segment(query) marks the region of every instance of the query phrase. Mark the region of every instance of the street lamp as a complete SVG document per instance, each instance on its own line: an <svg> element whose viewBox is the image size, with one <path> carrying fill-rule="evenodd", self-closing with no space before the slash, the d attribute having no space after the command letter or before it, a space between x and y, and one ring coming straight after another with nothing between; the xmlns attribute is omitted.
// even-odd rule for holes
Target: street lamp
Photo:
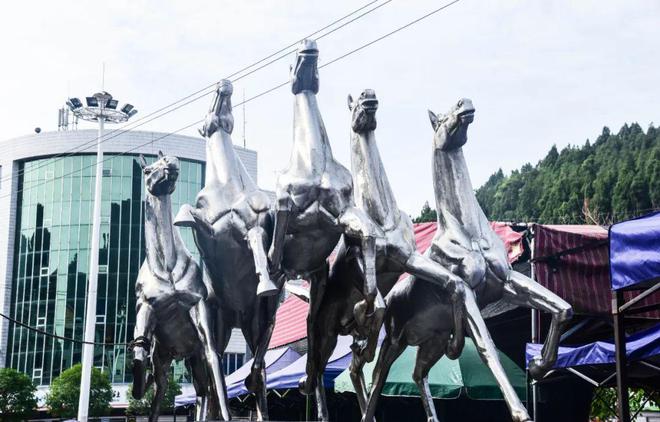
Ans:
<svg viewBox="0 0 660 422"><path fill-rule="evenodd" d="M66 103L75 116L82 120L98 122L97 151L95 186L92 229L92 236L90 248L89 274L84 339L82 358L82 368L78 415L77 421L87 422L88 416L89 399L91 386L91 372L93 364L94 350L94 336L96 321L96 311L98 280L99 245L101 212L101 197L103 170L103 153L101 145L104 131L104 123L120 123L128 121L137 112L132 105L127 104L117 111L118 102L108 93L103 91L85 99L86 106L77 98L69 98Z"/></svg>

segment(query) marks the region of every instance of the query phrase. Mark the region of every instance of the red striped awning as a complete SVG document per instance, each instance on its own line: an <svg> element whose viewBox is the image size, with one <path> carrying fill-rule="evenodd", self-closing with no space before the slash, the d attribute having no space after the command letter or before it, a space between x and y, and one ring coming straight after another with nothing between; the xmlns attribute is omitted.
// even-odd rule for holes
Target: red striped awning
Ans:
<svg viewBox="0 0 660 422"><path fill-rule="evenodd" d="M302 339L306 337L306 321L308 306L305 302L293 296L289 296L281 305L276 316L276 322L269 348L279 347ZM504 242L509 254L509 259L512 263L523 253L522 234L513 231L510 227L503 223L494 222L490 225L498 235ZM421 223L414 225L414 233L418 251L422 254L430 245L437 228L437 223Z"/></svg>
<svg viewBox="0 0 660 422"><path fill-rule="evenodd" d="M534 254L535 279L542 285L548 288L570 303L577 314L611 316L612 308L611 302L612 298L609 269L609 255L608 230L600 226L586 225L535 225ZM654 318L660 317L658 312L637 315L641 317ZM650 303L658 303L659 295L646 299ZM629 292L624 295L628 301L634 295Z"/></svg>

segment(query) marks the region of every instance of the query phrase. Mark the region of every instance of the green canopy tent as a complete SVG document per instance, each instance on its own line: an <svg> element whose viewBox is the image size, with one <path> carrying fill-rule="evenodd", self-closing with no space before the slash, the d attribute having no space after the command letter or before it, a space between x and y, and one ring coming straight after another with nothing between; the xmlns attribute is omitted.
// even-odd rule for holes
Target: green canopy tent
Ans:
<svg viewBox="0 0 660 422"><path fill-rule="evenodd" d="M490 371L481 360L474 344L470 338L466 338L465 347L460 357L456 360L450 360L445 356L437 362L429 372L429 383L431 392L434 398L441 399L456 399L464 393L467 397L477 400L502 400L503 398L495 379ZM419 396L418 388L412 379L412 375L416 359L416 347L407 347L400 357L393 363L382 393L386 396ZM498 352L499 358L507 375L518 395L523 399L526 395L526 374L512 360L502 353ZM350 379L349 369L345 369L335 380L335 392L355 392ZM375 361L364 366L364 371L367 388L371 387L372 373L375 365Z"/></svg>

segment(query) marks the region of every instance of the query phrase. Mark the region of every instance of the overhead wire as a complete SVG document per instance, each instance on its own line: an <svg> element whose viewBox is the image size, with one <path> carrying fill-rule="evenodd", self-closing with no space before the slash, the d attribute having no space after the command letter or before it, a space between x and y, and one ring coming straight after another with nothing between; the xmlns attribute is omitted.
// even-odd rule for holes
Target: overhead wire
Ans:
<svg viewBox="0 0 660 422"><path fill-rule="evenodd" d="M369 42L351 50L319 66L319 69L326 67L343 59L407 28L461 1L462 0L454 0L446 4L429 12L424 15L377 38ZM103 162L110 160L118 156L124 155L171 135L182 131L198 124L204 121L204 118L194 122L172 132L166 133L160 137L138 145L120 153L114 154L108 158L103 160ZM239 106L268 94L287 85L291 81L287 80L241 102L234 105L234 107ZM8 319L20 325L50 336L55 337L52 333L48 333L42 330L37 329L21 322L13 319L1 313L0 316ZM77 173L87 168L96 166L95 163L74 171L68 174ZM68 340L85 343L79 340L67 339ZM118 344L107 344L110 346L114 346ZM31 186L32 189L37 186ZM1 198L8 195L2 195ZM122 346L127 344L121 343Z"/></svg>
<svg viewBox="0 0 660 422"><path fill-rule="evenodd" d="M123 126L106 132L98 142L102 143L108 141L166 115L202 98L214 92L214 90L203 92L214 87L220 81L216 81L198 90L135 120L129 122ZM223 78L228 79L234 78L233 82L240 80L286 57L296 50L289 50L298 44L302 39L309 38L324 31L340 22L378 2L380 0L373 0L335 20L321 28L251 64L246 66ZM390 3L393 0L387 0L383 2L316 38L317 40L327 36ZM76 154L95 146L98 138L97 136L65 152L49 157L62 159ZM35 167L29 171L35 171L52 163L52 161ZM0 178L1 183L16 176L10 174L4 178ZM269 61L268 60L285 51L287 52ZM251 70L245 74L239 75L247 70ZM148 118L158 113L157 117ZM251 69L260 64L257 68ZM175 107L167 111L171 107Z"/></svg>

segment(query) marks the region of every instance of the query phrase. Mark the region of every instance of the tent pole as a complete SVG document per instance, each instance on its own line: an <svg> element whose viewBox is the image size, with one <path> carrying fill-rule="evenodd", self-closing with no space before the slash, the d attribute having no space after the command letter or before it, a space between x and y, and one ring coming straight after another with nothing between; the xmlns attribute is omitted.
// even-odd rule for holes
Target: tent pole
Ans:
<svg viewBox="0 0 660 422"><path fill-rule="evenodd" d="M612 307L614 327L615 353L617 380L617 411L620 422L630 422L630 414L628 390L627 368L626 345L624 321L624 316L619 307L624 301L622 292L618 290L613 292Z"/></svg>
<svg viewBox="0 0 660 422"><path fill-rule="evenodd" d="M539 311L536 309L531 309L531 343L539 343ZM535 252L534 228L533 224L530 230L531 235L530 250L531 248L530 271L530 278L536 282L534 262ZM532 381L532 413L534 421L538 421L537 403L538 397L538 384L534 381Z"/></svg>

